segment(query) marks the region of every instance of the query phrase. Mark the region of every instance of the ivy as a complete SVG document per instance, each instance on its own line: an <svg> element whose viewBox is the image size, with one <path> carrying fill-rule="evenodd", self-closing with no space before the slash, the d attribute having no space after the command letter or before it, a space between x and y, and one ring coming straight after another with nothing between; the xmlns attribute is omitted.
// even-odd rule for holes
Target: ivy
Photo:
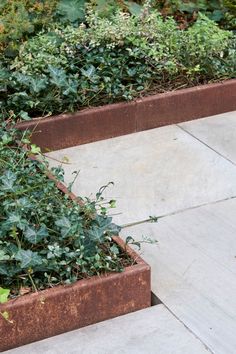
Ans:
<svg viewBox="0 0 236 354"><path fill-rule="evenodd" d="M10 61L5 58L0 67L0 110L7 116L7 112L12 112L12 117L17 120L26 120L36 116L42 116L83 109L83 108L126 100L145 95L150 92L161 92L236 77L236 37L233 32L220 29L216 23L203 14L199 14L197 20L186 30L180 29L176 21L171 17L163 18L160 13L155 10L145 12L146 6L138 16L130 16L122 10L114 13L107 18L99 16L89 7L86 14L86 25L82 24L78 27L74 25L54 24L50 30L45 30L22 44L18 54L15 59ZM190 6L189 2L183 6Z"/></svg>
<svg viewBox="0 0 236 354"><path fill-rule="evenodd" d="M48 165L39 148L31 144L29 138L23 133L7 128L7 124L2 124L0 131L0 251L0 302L4 301L9 296L8 288L12 297L17 296L21 293L21 289L28 288L35 291L59 284L67 284L82 278L113 271L122 271L125 262L129 262L112 240L111 236L119 234L120 227L112 223L112 218L107 215L107 208L100 204L103 200L101 190L97 195L96 199L92 201L86 198L82 206L71 200L58 189L53 181L47 177ZM62 180L64 172L58 167L52 171L56 177ZM38 159L31 159L32 153L37 154ZM27 151L22 146L24 142L28 147ZM15 141L21 141L22 145L16 144ZM115 201L111 201L112 207ZM103 213L99 212L100 208Z"/></svg>

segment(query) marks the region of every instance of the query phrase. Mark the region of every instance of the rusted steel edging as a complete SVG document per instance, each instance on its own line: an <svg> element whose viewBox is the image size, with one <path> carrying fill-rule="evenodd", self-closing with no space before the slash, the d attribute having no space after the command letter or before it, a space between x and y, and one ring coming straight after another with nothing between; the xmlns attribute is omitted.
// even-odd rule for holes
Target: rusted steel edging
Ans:
<svg viewBox="0 0 236 354"><path fill-rule="evenodd" d="M133 265L125 268L124 272L118 273L107 273L103 275L80 280L71 285L62 285L49 289L29 294L10 300L6 303L0 305L0 313L7 311L9 317L8 321L0 315L0 332L1 336L0 345L0 352L33 342L69 331L145 308L151 306L151 287L150 266L118 236L112 238L123 251L131 257L133 261ZM60 190L64 193L68 193L68 189L60 182L58 183L53 175L48 174L49 178L53 179ZM75 200L81 203L73 193L69 193L70 197Z"/></svg>
<svg viewBox="0 0 236 354"><path fill-rule="evenodd" d="M51 151L102 140L110 138L142 131L168 125L205 117L236 110L236 79L223 81L219 83L208 84L150 96L127 103L120 103L107 105L95 108L87 109L71 114L65 114L44 118L37 118L30 121L19 123L18 128L22 130L28 129L33 131L32 140L35 144L39 145L44 151Z"/></svg>

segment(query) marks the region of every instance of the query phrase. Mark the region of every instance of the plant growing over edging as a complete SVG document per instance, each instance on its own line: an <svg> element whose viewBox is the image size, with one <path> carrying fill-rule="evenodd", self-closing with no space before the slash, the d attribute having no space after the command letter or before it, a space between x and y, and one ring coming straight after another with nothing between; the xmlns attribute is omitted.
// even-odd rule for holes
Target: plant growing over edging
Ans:
<svg viewBox="0 0 236 354"><path fill-rule="evenodd" d="M101 215L96 211L100 201L101 191L95 201L86 200L80 205L58 190L54 182L47 177L48 169L46 161L41 156L36 160L31 158L32 154L38 151L35 147L29 151L14 142L21 139L21 143L30 146L30 142L26 136L21 137L15 129L8 129L2 124L0 134L0 201L0 282L1 286L0 299L4 301L8 293L6 289L11 289L11 297L57 285L71 283L79 279L106 272L121 271L130 261L112 241L111 237L120 231L120 227L112 223L112 218L106 215L105 209ZM63 177L62 170L57 168L53 172L60 181Z"/></svg>
<svg viewBox="0 0 236 354"><path fill-rule="evenodd" d="M1 124L0 135L0 255L0 304L10 298L62 284L69 284L81 279L109 272L121 272L127 266L133 264L133 260L112 240L112 236L117 235L122 228L112 222L112 218L107 215L109 209L115 207L115 200L104 203L103 192L112 182L101 187L93 201L87 198L83 200L81 198L71 199L70 194L64 194L57 186L54 180L63 181L63 171L61 167L53 168L51 174L47 163L39 148L31 144L27 133L23 133L11 128L6 124ZM148 239L139 242L127 237L126 244L131 243L140 247L140 243L145 242L151 243ZM10 321L7 313L0 313L5 320ZM158 221L153 216L149 221ZM69 186L69 190L72 186L73 182Z"/></svg>
<svg viewBox="0 0 236 354"><path fill-rule="evenodd" d="M10 290L9 289L5 289L1 287L0 288L0 304L2 304L8 301L8 297L10 293ZM0 310L0 316L5 320L10 323L12 323L11 319L10 321L9 319L9 315L7 311L1 312Z"/></svg>

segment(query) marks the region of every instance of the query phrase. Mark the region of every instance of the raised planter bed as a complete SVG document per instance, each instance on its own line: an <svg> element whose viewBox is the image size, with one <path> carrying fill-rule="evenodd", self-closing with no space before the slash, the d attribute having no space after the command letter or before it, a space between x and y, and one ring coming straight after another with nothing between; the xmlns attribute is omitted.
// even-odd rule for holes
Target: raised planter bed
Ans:
<svg viewBox="0 0 236 354"><path fill-rule="evenodd" d="M88 109L71 114L65 114L44 118L36 118L31 121L19 123L18 126L21 130L29 129L33 132L32 141L38 145L45 151L51 150L51 151L83 144L96 141L119 136L172 124L218 114L230 111L236 110L236 79L217 83L204 85L161 94L154 95L133 101L129 103L121 103Z"/></svg>
<svg viewBox="0 0 236 354"><path fill-rule="evenodd" d="M0 313L7 311L9 318L9 322L0 315L0 332L1 336L0 345L0 352L56 335L102 321L142 309L151 306L151 291L150 268L140 256L128 246L124 242L120 237L117 236L112 239L132 260L132 265L126 267L124 271L120 273L110 273L81 280L71 285L60 286L29 294L10 300L4 304L0 304ZM55 182L58 189L80 204L84 203L72 193L48 171L47 176ZM38 158L31 154L30 159L36 159Z"/></svg>
<svg viewBox="0 0 236 354"><path fill-rule="evenodd" d="M150 267L133 251L129 247L125 247L124 242L118 237L114 237L115 242L130 255L136 264L128 267L121 273L112 273L101 276L95 276L89 279L81 280L72 285L61 286L35 293L29 294L0 305L0 312L8 311L10 323L0 317L0 331L1 335L0 346L0 351L6 350L82 327L138 310L149 307L151 303L150 274Z"/></svg>

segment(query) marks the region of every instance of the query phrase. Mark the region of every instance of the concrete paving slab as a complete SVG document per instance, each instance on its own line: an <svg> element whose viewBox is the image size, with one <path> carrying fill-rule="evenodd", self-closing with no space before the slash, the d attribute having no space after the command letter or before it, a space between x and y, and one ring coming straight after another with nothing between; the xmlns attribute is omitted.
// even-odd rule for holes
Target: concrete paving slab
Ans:
<svg viewBox="0 0 236 354"><path fill-rule="evenodd" d="M176 354L202 354L209 353L208 349L181 323L162 305L160 305L94 325L45 340L5 352L7 354L112 354Z"/></svg>
<svg viewBox="0 0 236 354"><path fill-rule="evenodd" d="M234 354L236 346L236 249L236 225L235 221L236 199L231 199L180 213L160 220L159 224L147 224L134 227L123 231L123 237L130 235L137 239L141 239L142 235L146 235L156 238L159 242L158 246L144 244L142 257L152 266L152 288L154 292L167 307L211 349L213 353L224 354Z"/></svg>
<svg viewBox="0 0 236 354"><path fill-rule="evenodd" d="M231 112L197 120L179 124L179 126L203 142L208 145L213 149L221 154L236 164L236 111Z"/></svg>
<svg viewBox="0 0 236 354"><path fill-rule="evenodd" d="M64 166L66 170L65 179L67 183L73 179L72 172L76 170L80 171L78 178L74 185L73 191L78 195L86 196L95 195L99 188L110 181L114 182L115 186L110 188L105 194L107 199L116 198L118 207L114 213L122 213L113 219L119 224L142 219L152 215L158 215L207 203L231 197L236 195L236 167L175 125L161 128L103 141L49 153L49 157L62 160L65 155L72 164ZM59 165L57 161L49 159L51 166Z"/></svg>

